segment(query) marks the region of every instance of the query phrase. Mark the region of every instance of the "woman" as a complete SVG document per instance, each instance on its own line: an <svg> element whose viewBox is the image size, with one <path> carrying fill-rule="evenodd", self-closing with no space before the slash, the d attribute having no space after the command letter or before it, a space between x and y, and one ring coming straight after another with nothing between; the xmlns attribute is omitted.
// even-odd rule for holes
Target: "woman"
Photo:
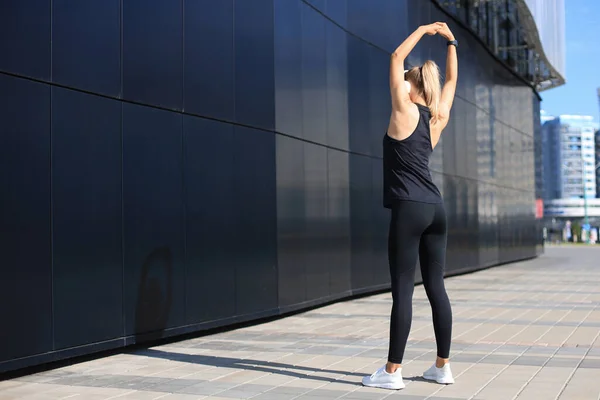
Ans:
<svg viewBox="0 0 600 400"><path fill-rule="evenodd" d="M390 84L392 103L392 111L388 129L384 138L384 206L392 210L388 244L389 262L393 303L391 315L388 363L372 375L363 379L364 386L392 389L404 389L401 368L405 349L411 326L415 266L419 255L424 287L431 305L437 348L437 361L422 375L425 379L448 385L454 382L448 361L450 349L452 321L452 312L444 284L444 274L447 238L446 217L441 194L433 182L428 165L430 156L448 122L457 83L457 42L446 24L438 22L417 28L392 54L390 68ZM431 35L440 34L447 42L447 59L445 83L441 89L439 69L433 61L427 61L421 66L404 71L404 60L424 34Z"/></svg>

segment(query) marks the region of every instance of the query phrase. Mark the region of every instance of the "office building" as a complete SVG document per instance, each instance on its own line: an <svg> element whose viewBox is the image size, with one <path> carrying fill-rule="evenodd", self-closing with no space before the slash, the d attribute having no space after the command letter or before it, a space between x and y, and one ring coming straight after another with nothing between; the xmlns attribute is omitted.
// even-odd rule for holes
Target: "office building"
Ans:
<svg viewBox="0 0 600 400"><path fill-rule="evenodd" d="M542 168L543 198L544 202L562 197L561 173L562 169L561 152L560 119L555 117L545 116L543 120L543 124L541 128L542 156Z"/></svg>
<svg viewBox="0 0 600 400"><path fill-rule="evenodd" d="M543 110L540 110L540 125L536 125L536 129L534 134L535 148L534 158L535 163L536 198L542 205L541 207L543 211L543 201L550 199L557 190L552 184L555 182L548 179L550 172L556 170L555 159L548 155L554 154L555 150L551 148L556 142L551 139L556 135L553 131L552 125L544 126L547 122L553 121L555 117L548 114Z"/></svg>
<svg viewBox="0 0 600 400"><path fill-rule="evenodd" d="M591 116L569 115L562 115L554 118L547 118L542 128L543 144L543 175L545 195L544 200L544 213L546 217L575 219L584 218L586 214L596 221L596 217L600 216L600 203L595 198L597 194L596 148L595 137L598 126Z"/></svg>
<svg viewBox="0 0 600 400"><path fill-rule="evenodd" d="M561 133L561 159L563 163L563 167L561 176L562 188L562 193L561 198L583 198L583 196L590 198L596 198L595 150L595 139L594 135L597 128L597 124L593 122L593 117L589 116L560 115Z"/></svg>
<svg viewBox="0 0 600 400"><path fill-rule="evenodd" d="M600 129L595 134L595 148L596 148L595 152L596 170L596 196L600 199ZM598 103L600 109L600 88L597 88Z"/></svg>
<svg viewBox="0 0 600 400"><path fill-rule="evenodd" d="M564 26L564 5L559 1L533 1L331 0L171 0L167 1L121 0L83 1L11 0L0 15L0 105L1 159L0 274L2 341L0 348L0 371L273 316L390 287L386 246L390 212L382 207L382 141L389 119L389 55L418 25L447 20L459 42L460 78L451 121L432 160L432 174L445 198L449 228L447 272L453 274L535 256L543 250L535 212L534 138L540 123L538 91L564 83ZM406 62L416 66L431 57L444 68L447 44L440 36L423 38Z"/></svg>
<svg viewBox="0 0 600 400"><path fill-rule="evenodd" d="M543 174L546 193L546 200L565 198L583 198L584 194L589 198L596 198L595 147L595 133L597 125L591 116L567 115L562 115L544 123L542 128L544 144L543 158L544 162Z"/></svg>
<svg viewBox="0 0 600 400"><path fill-rule="evenodd" d="M566 198L551 200L545 203L544 213L547 218L546 222L553 220L558 221L562 227L567 220L572 221L579 221L582 225L585 220L585 216L587 213L589 224L596 229L600 224L600 199L596 198L581 199L581 198Z"/></svg>
<svg viewBox="0 0 600 400"><path fill-rule="evenodd" d="M596 179L596 197L600 198L600 130L595 131L595 159Z"/></svg>

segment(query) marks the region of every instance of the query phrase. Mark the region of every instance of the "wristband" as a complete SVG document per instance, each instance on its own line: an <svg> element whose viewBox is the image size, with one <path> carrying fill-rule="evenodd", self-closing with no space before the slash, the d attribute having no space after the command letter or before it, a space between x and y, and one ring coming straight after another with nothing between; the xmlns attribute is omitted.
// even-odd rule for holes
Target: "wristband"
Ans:
<svg viewBox="0 0 600 400"><path fill-rule="evenodd" d="M450 45L454 45L457 49L458 47L458 41L456 40L449 40L447 43L448 47Z"/></svg>

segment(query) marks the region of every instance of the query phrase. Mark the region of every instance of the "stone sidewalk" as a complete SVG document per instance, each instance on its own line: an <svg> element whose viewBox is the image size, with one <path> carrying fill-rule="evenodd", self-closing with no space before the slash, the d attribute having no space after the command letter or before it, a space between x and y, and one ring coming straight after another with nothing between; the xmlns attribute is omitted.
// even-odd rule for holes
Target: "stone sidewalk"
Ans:
<svg viewBox="0 0 600 400"><path fill-rule="evenodd" d="M251 398L256 400L317 399L367 400L400 398L411 399L527 399L600 400L600 246L592 247L547 247L545 255L535 260L508 265L446 280L454 312L454 336L451 361L457 384L445 386L425 382L418 377L435 359L435 346L429 306L421 285L415 289L414 319L403 371L407 388L396 392L362 387L359 380L382 365L386 355L391 296L386 294L340 303L281 320L230 332L107 357L0 383L0 399L79 399L166 400Z"/></svg>

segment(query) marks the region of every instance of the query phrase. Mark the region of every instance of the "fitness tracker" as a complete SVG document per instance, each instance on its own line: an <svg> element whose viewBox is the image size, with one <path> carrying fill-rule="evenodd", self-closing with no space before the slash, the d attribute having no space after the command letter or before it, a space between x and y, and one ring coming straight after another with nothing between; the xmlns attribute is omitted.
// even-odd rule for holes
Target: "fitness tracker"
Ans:
<svg viewBox="0 0 600 400"><path fill-rule="evenodd" d="M448 47L450 45L454 45L457 49L458 47L458 41L456 40L451 40L447 42Z"/></svg>

